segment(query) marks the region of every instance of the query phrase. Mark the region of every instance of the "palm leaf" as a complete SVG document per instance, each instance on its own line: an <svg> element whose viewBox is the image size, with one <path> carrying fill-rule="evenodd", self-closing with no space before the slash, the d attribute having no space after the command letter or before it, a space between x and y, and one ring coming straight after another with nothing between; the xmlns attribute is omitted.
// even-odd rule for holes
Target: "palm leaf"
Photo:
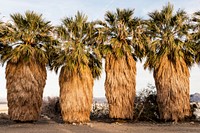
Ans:
<svg viewBox="0 0 200 133"><path fill-rule="evenodd" d="M194 33L192 34L193 42L193 46L195 50L194 49L195 53L195 60L199 65L200 61L200 11L196 12L195 12L192 20L193 24L193 29Z"/></svg>
<svg viewBox="0 0 200 133"><path fill-rule="evenodd" d="M56 51L55 57L53 57L52 61L52 65L51 69L53 69L57 72L59 68L64 67L67 74L73 74L74 72L81 73L81 70L86 66L90 67L92 73L94 78L99 77L101 73L101 69L102 65L101 60L101 56L99 51L97 48L98 43L100 43L100 41L97 28L95 28L96 22L88 22L87 20L87 16L81 12L77 12L77 14L73 17L67 17L62 20L62 25L56 27L55 32L57 36L59 41L59 45L55 47Z"/></svg>
<svg viewBox="0 0 200 133"><path fill-rule="evenodd" d="M3 63L7 61L12 61L10 62L16 63L23 60L25 61L29 61L31 57L32 58L37 58L37 61L43 64L44 63L45 65L48 61L48 57L46 44L47 45L51 45L53 40L51 33L53 27L51 26L49 21L45 21L42 17L42 14L38 14L34 12L28 11L24 15L17 13L11 15L12 22L6 23L3 27L2 25L1 30L4 33L1 38L3 43L8 46L9 46L9 50L10 51L3 52L2 55L2 59ZM4 50L8 50L8 49L4 49Z"/></svg>
<svg viewBox="0 0 200 133"><path fill-rule="evenodd" d="M173 10L173 6L169 2L168 5L164 7L161 11L156 11L149 13L149 20L146 21L146 26L145 35L147 39L148 37L148 45L146 49L147 53L147 57L146 62L144 66L145 68L149 67L151 69L149 70L156 68L157 65L161 60L163 56L167 56L170 61L176 63L177 60L184 59L188 66L192 65L194 61L192 60L194 56L194 54L192 50L190 28L189 19L185 11L183 10L178 10L174 15ZM184 53L188 53L189 54L184 54Z"/></svg>
<svg viewBox="0 0 200 133"><path fill-rule="evenodd" d="M107 38L102 41L104 41L104 45L105 46L101 47L101 52L104 56L109 53L110 54L111 52L116 58L120 58L122 57L128 53L130 54L134 54L136 58L137 57L141 58L143 57L145 53L144 48L144 39L142 21L140 18L134 17L133 18L134 10L128 9L121 9L117 8L115 12L109 12L111 11L106 12L105 17L105 23L101 22L100 24L103 28L101 30L104 34L105 35L100 37L105 38Z"/></svg>

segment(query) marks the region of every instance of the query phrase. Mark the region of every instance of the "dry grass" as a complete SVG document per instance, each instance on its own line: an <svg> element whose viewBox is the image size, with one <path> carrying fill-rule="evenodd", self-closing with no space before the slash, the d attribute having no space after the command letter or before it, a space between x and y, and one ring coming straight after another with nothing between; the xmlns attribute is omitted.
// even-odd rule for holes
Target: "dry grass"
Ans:
<svg viewBox="0 0 200 133"><path fill-rule="evenodd" d="M154 77L157 90L157 101L161 120L162 119L175 121L182 120L186 117L190 116L190 99L189 94L190 90L189 83L189 76L190 76L188 68L186 64L183 60L178 61L177 59L176 64L172 64L166 57L162 59L160 65L154 71Z"/></svg>
<svg viewBox="0 0 200 133"><path fill-rule="evenodd" d="M128 55L121 58L116 59L113 55L108 55L106 58L106 77L105 86L106 96L109 106L109 117L112 118L129 119L133 119L134 101L135 97L136 75L136 63L132 56Z"/></svg>
<svg viewBox="0 0 200 133"><path fill-rule="evenodd" d="M78 72L75 72L71 74L69 74L63 70L65 69L63 68L62 67L59 78L60 90L60 99L61 111L62 117L64 122L71 123L75 123L86 122L90 121L90 112L92 107L93 91L93 85L94 83L93 78L91 72L89 68L85 66L83 69Z"/></svg>
<svg viewBox="0 0 200 133"><path fill-rule="evenodd" d="M6 68L6 84L7 92L8 108L8 113L11 119L11 120L20 121L34 121L38 120L40 115L42 102L43 90L46 82L46 78L47 74L46 73L46 69L44 65L40 65L39 63L32 59L30 62L26 62L22 61L23 62L14 63L8 62Z"/></svg>

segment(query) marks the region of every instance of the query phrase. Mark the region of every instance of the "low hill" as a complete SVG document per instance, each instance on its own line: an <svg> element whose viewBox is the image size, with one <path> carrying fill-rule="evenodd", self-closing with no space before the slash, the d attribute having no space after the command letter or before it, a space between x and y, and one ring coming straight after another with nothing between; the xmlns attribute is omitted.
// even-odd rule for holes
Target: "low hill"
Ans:
<svg viewBox="0 0 200 133"><path fill-rule="evenodd" d="M190 97L190 101L193 102L200 102L200 93L194 93L196 94L191 94Z"/></svg>
<svg viewBox="0 0 200 133"><path fill-rule="evenodd" d="M7 103L7 99L5 98L0 98L0 104L6 104Z"/></svg>
<svg viewBox="0 0 200 133"><path fill-rule="evenodd" d="M107 101L105 97L100 98L100 97L97 98L96 96L94 99L93 97L93 102L102 103L106 103Z"/></svg>

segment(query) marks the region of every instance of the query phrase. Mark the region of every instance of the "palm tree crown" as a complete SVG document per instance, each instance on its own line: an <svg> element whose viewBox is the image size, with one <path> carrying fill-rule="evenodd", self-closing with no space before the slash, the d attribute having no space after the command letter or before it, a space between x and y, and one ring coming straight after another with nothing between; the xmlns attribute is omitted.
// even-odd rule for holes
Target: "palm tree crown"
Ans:
<svg viewBox="0 0 200 133"><path fill-rule="evenodd" d="M194 35L193 33L194 40L193 38L194 42L194 43L196 55L195 61L198 63L200 62L200 11L197 12L196 13L195 11L194 16L192 20L194 23L193 27Z"/></svg>
<svg viewBox="0 0 200 133"><path fill-rule="evenodd" d="M148 37L148 52L146 61L144 66L145 68L149 67L150 70L158 67L159 63L162 59L163 58L167 57L170 62L176 63L177 60L183 59L189 67L190 66L191 66L193 62L194 52L193 54L192 46L190 42L191 38L190 30L189 21L188 17L185 11L181 10L177 10L176 14L173 14L173 7L170 3L168 5L161 10L162 11L157 11L157 10L149 14L150 19L146 22L146 34Z"/></svg>
<svg viewBox="0 0 200 133"><path fill-rule="evenodd" d="M144 55L143 42L144 44L142 37L143 37L142 30L143 28L141 24L142 24L142 22L139 18L133 17L134 11L135 10L125 9L121 9L117 8L115 13L108 11L105 15L105 23L103 24L105 32L106 37L107 35L107 40L105 43L105 45L103 51L104 54L111 53L117 57L121 57L127 54L128 53L133 55L133 57L141 57Z"/></svg>
<svg viewBox="0 0 200 133"><path fill-rule="evenodd" d="M48 58L46 50L47 46L51 44L52 39L51 32L53 28L50 24L50 22L43 19L41 14L38 14L34 12L28 11L24 13L26 15L22 15L18 13L11 15L12 22L6 23L5 25L1 26L2 36L1 35L1 40L4 44L5 45L11 49L7 50L5 49L0 53L2 53L2 57L1 58L3 62L10 61L14 63L16 63L23 60L26 61L30 61L30 58L35 57L40 63L44 64L48 62Z"/></svg>
<svg viewBox="0 0 200 133"><path fill-rule="evenodd" d="M78 11L76 15L73 19L73 17L68 17L62 20L62 25L57 27L56 30L57 35L60 42L60 46L57 46L55 54L57 55L52 61L52 69L53 69L57 72L59 68L64 66L66 71L70 76L74 71L79 73L85 66L89 66L93 75L94 78L98 78L100 76L102 64L101 63L101 57L99 54L98 50L95 46L97 42L98 32L97 28L95 28L95 23L89 22L87 20L87 16L79 12Z"/></svg>

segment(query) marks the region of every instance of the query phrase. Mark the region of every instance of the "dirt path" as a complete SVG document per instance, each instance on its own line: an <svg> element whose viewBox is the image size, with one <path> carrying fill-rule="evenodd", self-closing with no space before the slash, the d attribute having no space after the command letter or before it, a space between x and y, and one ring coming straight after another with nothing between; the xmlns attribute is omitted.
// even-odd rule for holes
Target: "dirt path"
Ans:
<svg viewBox="0 0 200 133"><path fill-rule="evenodd" d="M6 119L0 119L0 133L200 133L200 122L196 123L191 123L171 124L162 124L142 123L108 123L92 121L92 122L86 125L74 125L57 123L53 121L46 119L39 120L38 122L34 123L16 123Z"/></svg>

